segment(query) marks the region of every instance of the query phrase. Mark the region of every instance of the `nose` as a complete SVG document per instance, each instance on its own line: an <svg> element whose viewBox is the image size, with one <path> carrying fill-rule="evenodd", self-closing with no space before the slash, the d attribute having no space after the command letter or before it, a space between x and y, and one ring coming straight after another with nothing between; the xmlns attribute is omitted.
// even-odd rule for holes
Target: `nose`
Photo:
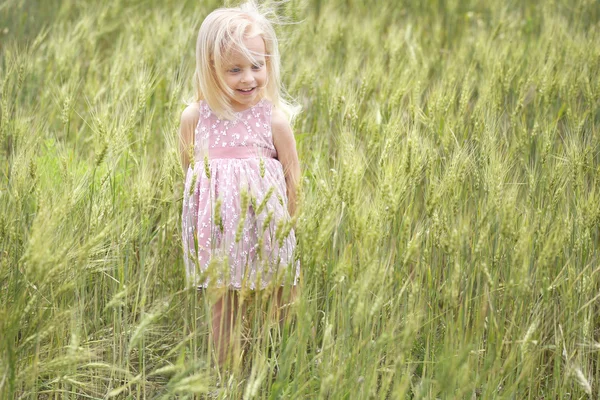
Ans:
<svg viewBox="0 0 600 400"><path fill-rule="evenodd" d="M253 80L253 76L251 71L247 69L244 72L242 75L241 80L243 83L250 82Z"/></svg>

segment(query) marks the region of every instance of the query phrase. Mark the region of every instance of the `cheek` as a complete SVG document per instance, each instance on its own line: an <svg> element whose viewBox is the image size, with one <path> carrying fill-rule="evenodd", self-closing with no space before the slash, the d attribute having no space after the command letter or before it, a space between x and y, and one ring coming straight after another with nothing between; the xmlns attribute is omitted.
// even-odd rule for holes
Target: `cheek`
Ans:
<svg viewBox="0 0 600 400"><path fill-rule="evenodd" d="M236 83L236 79L233 77L230 76L225 78L225 81L229 87L234 86Z"/></svg>
<svg viewBox="0 0 600 400"><path fill-rule="evenodd" d="M267 79L267 74L266 70L262 70L264 71L261 71L260 78L262 81L266 81Z"/></svg>

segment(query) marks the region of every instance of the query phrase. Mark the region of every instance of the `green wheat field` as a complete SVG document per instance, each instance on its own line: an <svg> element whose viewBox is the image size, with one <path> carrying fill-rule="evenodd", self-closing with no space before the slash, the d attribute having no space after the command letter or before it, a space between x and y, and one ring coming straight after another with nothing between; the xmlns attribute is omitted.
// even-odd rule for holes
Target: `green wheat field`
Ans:
<svg viewBox="0 0 600 400"><path fill-rule="evenodd" d="M223 3L216 1L115 0L108 2L64 0L6 0L0 4L0 399L597 399L600 392L600 4L595 0L420 1L294 0L273 6L285 22L278 26L285 88L303 109L293 124L302 168L302 204L296 225L303 287L283 327L268 318L268 293L244 293L250 305L239 332L243 344L238 364L224 372L215 368L209 329L209 311L214 298L186 288L181 239L181 212L184 176L178 153L178 127L185 100L191 98L197 30L206 14Z"/></svg>

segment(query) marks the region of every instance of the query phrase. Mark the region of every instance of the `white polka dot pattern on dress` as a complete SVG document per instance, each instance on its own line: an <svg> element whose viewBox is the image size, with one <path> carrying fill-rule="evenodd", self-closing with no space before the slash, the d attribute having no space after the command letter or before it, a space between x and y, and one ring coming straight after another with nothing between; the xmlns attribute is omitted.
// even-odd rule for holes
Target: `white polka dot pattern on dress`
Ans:
<svg viewBox="0 0 600 400"><path fill-rule="evenodd" d="M182 234L186 274L191 284L201 287L208 287L213 281L218 286L226 286L238 290L244 286L252 289L264 288L275 279L283 284L288 277L296 285L299 275L299 261L295 259L296 238L287 209L286 185L282 165L277 159L277 153L272 141L271 122L272 103L264 99L252 107L237 114L235 121L219 120L203 100L200 104L200 118L194 134L194 165L189 166L186 176L182 214Z"/></svg>

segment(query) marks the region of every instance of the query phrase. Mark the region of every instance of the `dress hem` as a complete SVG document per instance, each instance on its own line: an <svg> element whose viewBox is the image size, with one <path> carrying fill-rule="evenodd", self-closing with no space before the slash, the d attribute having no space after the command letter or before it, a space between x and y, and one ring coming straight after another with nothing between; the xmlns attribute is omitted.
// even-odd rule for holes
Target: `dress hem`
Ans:
<svg viewBox="0 0 600 400"><path fill-rule="evenodd" d="M271 284L267 284L262 287L258 289L256 287L240 286L231 285L227 286L226 287L228 290L232 290L239 291L245 289L253 291L266 289ZM219 286L215 287L211 286L204 286L200 285L195 287L199 291L200 291L208 289L222 289L226 286ZM299 283L294 283L290 286L299 286ZM281 284L280 287L282 287L286 286L286 284Z"/></svg>

